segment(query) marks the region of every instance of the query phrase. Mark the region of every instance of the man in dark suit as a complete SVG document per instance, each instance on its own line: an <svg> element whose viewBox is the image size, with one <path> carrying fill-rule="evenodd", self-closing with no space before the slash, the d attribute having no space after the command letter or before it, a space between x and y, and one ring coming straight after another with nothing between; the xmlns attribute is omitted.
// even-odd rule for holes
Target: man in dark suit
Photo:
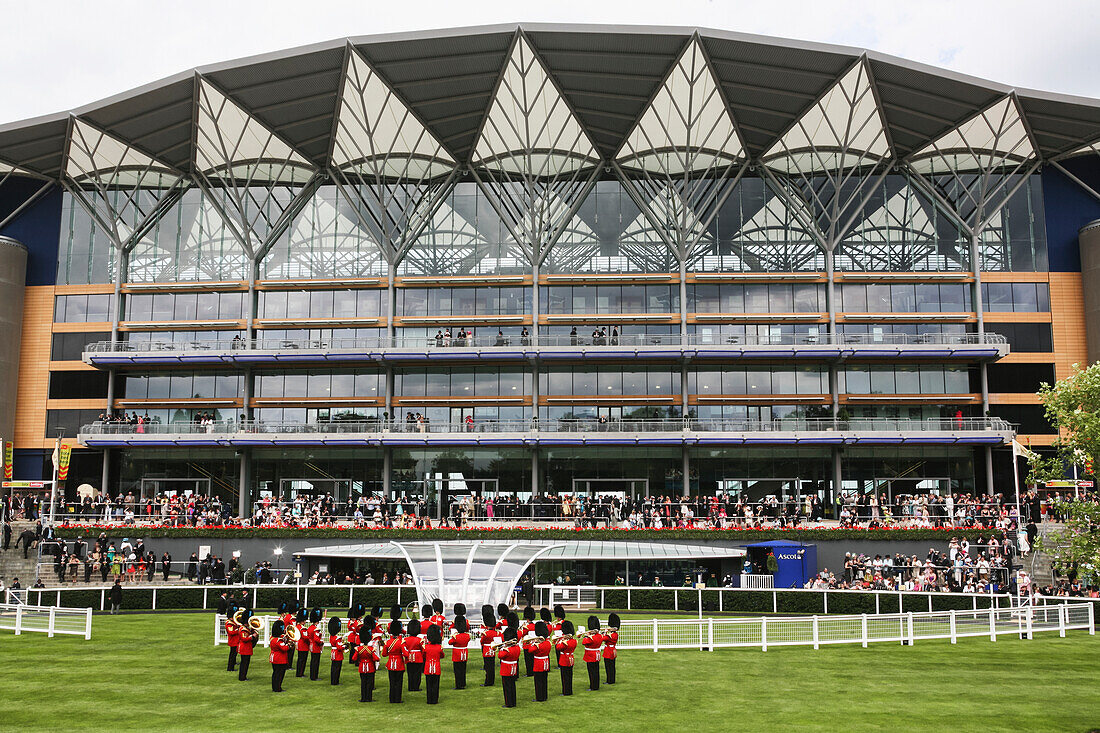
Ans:
<svg viewBox="0 0 1100 733"><path fill-rule="evenodd" d="M171 562L172 559L170 553L166 552L162 555L161 562L161 568L164 581L168 580Z"/></svg>
<svg viewBox="0 0 1100 733"><path fill-rule="evenodd" d="M21 543L23 545L24 559L27 559L28 555L28 550L35 544L37 540L35 532L30 529L26 529L20 534L16 544L17 549Z"/></svg>

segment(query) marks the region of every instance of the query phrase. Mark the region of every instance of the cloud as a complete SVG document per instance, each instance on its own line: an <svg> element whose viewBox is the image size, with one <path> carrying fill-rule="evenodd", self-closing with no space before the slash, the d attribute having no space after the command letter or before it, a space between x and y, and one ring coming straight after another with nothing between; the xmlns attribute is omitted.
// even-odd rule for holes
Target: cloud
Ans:
<svg viewBox="0 0 1100 733"><path fill-rule="evenodd" d="M170 5L129 0L100 0L94 3L49 2L8 4L0 34L0 119L7 121L71 109L197 66L344 36L492 23L557 22L700 26L864 47L1012 85L1100 98L1100 78L1094 32L1100 25L1100 4L1092 0L1049 1L1038 13L1034 2L977 0L902 3L862 0L748 2L744 0L603 0L566 0L539 6L492 0L470 3L409 1L398 3L336 1L304 4L297 0L192 1Z"/></svg>

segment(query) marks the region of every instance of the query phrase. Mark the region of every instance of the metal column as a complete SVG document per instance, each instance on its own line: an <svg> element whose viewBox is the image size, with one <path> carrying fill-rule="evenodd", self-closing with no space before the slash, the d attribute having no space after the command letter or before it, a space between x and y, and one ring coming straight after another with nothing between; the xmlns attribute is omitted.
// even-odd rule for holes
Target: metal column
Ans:
<svg viewBox="0 0 1100 733"><path fill-rule="evenodd" d="M992 453L992 446L984 446L984 463L986 483L986 492L990 494L994 493L994 489Z"/></svg>
<svg viewBox="0 0 1100 733"><path fill-rule="evenodd" d="M841 447L834 447L832 452L833 466L832 496L830 498L830 507L835 509L837 498L841 496L842 478L842 472ZM833 518L840 518L836 516Z"/></svg>
<svg viewBox="0 0 1100 733"><path fill-rule="evenodd" d="M250 515L251 492L250 489L250 451L248 448L242 448L239 453L238 515L243 519Z"/></svg>
<svg viewBox="0 0 1100 733"><path fill-rule="evenodd" d="M109 470L110 448L103 448L103 461L101 469L101 480L100 491L101 495L107 494L107 487L109 479Z"/></svg>
<svg viewBox="0 0 1100 733"><path fill-rule="evenodd" d="M539 343L540 292L539 283L539 265L537 259L532 265L532 315L531 344L537 347Z"/></svg>
<svg viewBox="0 0 1100 733"><path fill-rule="evenodd" d="M383 498L388 501L391 497L392 458L392 448L386 445L383 449L383 483L382 490Z"/></svg>
<svg viewBox="0 0 1100 733"><path fill-rule="evenodd" d="M690 495L690 459L688 446L686 444L682 446L682 471L683 475L682 484L682 495L686 497Z"/></svg>
<svg viewBox="0 0 1100 733"><path fill-rule="evenodd" d="M531 481L531 489L533 495L538 495L540 486L539 463L539 448L533 447L531 454L531 472L532 476Z"/></svg>

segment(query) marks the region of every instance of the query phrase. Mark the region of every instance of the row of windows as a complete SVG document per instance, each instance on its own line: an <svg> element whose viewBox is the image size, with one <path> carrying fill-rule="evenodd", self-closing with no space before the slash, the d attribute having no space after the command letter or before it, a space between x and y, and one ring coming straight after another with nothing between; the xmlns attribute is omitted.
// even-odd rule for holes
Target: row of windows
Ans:
<svg viewBox="0 0 1100 733"><path fill-rule="evenodd" d="M774 284L696 284L688 287L688 311L703 313L754 313L821 312L825 310L825 286L818 284Z"/></svg>
<svg viewBox="0 0 1100 733"><path fill-rule="evenodd" d="M245 308L246 294L241 292L222 292L220 293L179 293L133 294L124 297L125 320L139 321L239 320L246 317Z"/></svg>
<svg viewBox="0 0 1100 733"><path fill-rule="evenodd" d="M962 312L971 310L970 285L957 283L923 284L900 283L890 284L859 284L843 283L838 289L840 300L838 310L842 312L882 312L905 313L932 312Z"/></svg>
<svg viewBox="0 0 1100 733"><path fill-rule="evenodd" d="M1049 286L1045 283L982 283L981 287L984 311L1041 312L1050 312Z"/></svg>
<svg viewBox="0 0 1100 733"><path fill-rule="evenodd" d="M403 316L460 316L529 314L532 308L531 289L522 287L473 287L469 288L400 288L396 294L398 312Z"/></svg>
<svg viewBox="0 0 1100 733"><path fill-rule="evenodd" d="M259 293L258 313L260 319L307 318L344 318L384 316L388 313L387 301L387 291L379 289L358 290L264 291Z"/></svg>
<svg viewBox="0 0 1100 733"><path fill-rule="evenodd" d="M340 373L261 373L257 375L256 386L256 396L262 398L375 398L385 393L385 376L375 371L356 371Z"/></svg>
<svg viewBox="0 0 1100 733"><path fill-rule="evenodd" d="M54 322L109 322L113 320L112 305L115 299L112 294L83 294L79 295L64 295L56 296L55 301Z"/></svg>
<svg viewBox="0 0 1100 733"><path fill-rule="evenodd" d="M545 303L544 312L551 314L566 314L573 313L592 314L615 313L671 313L679 310L679 286L662 285L578 285L574 286L553 286L541 288L541 302Z"/></svg>
<svg viewBox="0 0 1100 733"><path fill-rule="evenodd" d="M131 399L234 399L242 396L243 376L239 374L166 373L141 375L128 375L123 378L120 397Z"/></svg>
<svg viewBox="0 0 1100 733"><path fill-rule="evenodd" d="M689 393L701 395L781 394L821 394L829 392L828 371L819 367L784 368L780 367L755 367L746 369L693 369L688 376Z"/></svg>
<svg viewBox="0 0 1100 733"><path fill-rule="evenodd" d="M1005 336L1012 351L1017 352L1048 353L1053 352L1052 326L1048 323L998 323L985 322L985 330L990 333L995 333Z"/></svg>
<svg viewBox="0 0 1100 733"><path fill-rule="evenodd" d="M886 366L872 365L852 366L846 368L838 374L840 392L850 394L960 394L972 392L971 371L966 367L914 365Z"/></svg>

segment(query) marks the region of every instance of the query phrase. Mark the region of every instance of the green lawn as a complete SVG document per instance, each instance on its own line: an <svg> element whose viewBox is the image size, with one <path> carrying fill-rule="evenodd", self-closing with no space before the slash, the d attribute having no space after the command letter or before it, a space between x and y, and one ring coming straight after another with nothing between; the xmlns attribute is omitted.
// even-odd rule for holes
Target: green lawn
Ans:
<svg viewBox="0 0 1100 733"><path fill-rule="evenodd" d="M1082 731L1100 726L1100 637L1072 631L1064 640L1047 632L1030 643L1004 637L994 643L984 639L919 643L911 648L893 645L776 648L765 653L755 650L620 652L619 683L588 694L583 664L575 671L575 697L559 697L556 669L550 673L551 701L535 704L531 680L520 677L518 709L503 710L501 688L480 688L480 659L470 661L470 689L453 692L449 662L444 669L440 706L425 706L423 691L406 695L402 706L387 704L385 671L378 673L374 704L358 704L358 676L345 664L343 684L333 689L327 682L328 661L322 661L322 681L299 680L288 674L283 695L270 693L267 656L256 655L249 681L242 683L225 671L226 647L213 647L210 614L95 616L92 640L0 632L0 695L6 702L0 714L0 730L225 730L280 731L401 726L404 731L452 730L637 730L662 731L881 730Z"/></svg>

